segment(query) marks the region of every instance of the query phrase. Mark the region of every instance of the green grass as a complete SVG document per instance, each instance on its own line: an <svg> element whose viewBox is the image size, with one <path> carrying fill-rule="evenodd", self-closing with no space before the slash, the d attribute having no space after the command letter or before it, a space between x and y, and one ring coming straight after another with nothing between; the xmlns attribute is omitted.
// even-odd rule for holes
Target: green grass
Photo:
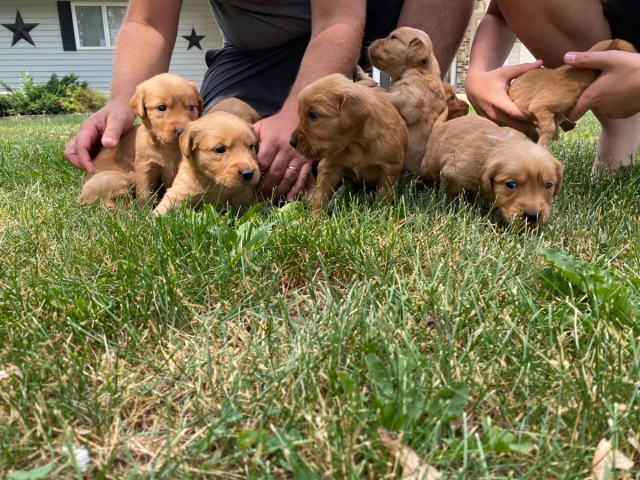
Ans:
<svg viewBox="0 0 640 480"><path fill-rule="evenodd" d="M640 302L640 169L631 167L614 180L591 183L589 177L598 126L592 118L552 148L565 165L565 182L550 223L538 232L522 232L501 226L485 210L460 202L449 203L442 193L409 189L393 204L379 204L366 195L337 195L329 218L315 220L301 203L280 210L264 206L240 219L208 209L157 219L132 206L112 213L101 207L82 208L75 204L84 176L66 163L61 152L80 120L47 119L0 123L0 367L9 377L0 379L0 475L51 465L50 479L83 475L65 451L75 446L87 447L92 462L86 475L93 478L192 478L216 476L228 478L400 478L399 470L379 439L378 428L405 432L402 439L449 478L583 479L588 476L595 446L604 436L637 461L639 455L626 439L640 433L640 329L633 320L616 317L609 298L554 273L538 250L550 247L607 272L633 306ZM504 430L514 437L497 441Z"/></svg>

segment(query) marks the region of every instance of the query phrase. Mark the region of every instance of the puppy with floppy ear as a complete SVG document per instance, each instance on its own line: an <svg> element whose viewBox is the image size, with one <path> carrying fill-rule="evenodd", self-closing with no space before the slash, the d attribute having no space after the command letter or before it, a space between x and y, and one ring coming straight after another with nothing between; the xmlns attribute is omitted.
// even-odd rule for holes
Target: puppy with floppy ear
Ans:
<svg viewBox="0 0 640 480"><path fill-rule="evenodd" d="M448 110L448 115L447 120L452 120L459 117L467 115L469 112L469 104L463 100L457 97L455 88L451 85L443 83L444 93L445 91L446 102Z"/></svg>
<svg viewBox="0 0 640 480"><path fill-rule="evenodd" d="M401 116L384 94L380 95L373 89L355 84L342 75L334 74L321 79L306 87L299 95L299 123L292 135L290 143L300 154L313 161L319 161L317 183L313 198L313 215L318 216L326 207L343 178L376 186L378 196L391 197L402 169L407 142L407 130Z"/></svg>
<svg viewBox="0 0 640 480"><path fill-rule="evenodd" d="M529 142L518 133L510 129L502 129L489 120L476 116L465 116L437 125L432 134L422 166L422 175L434 182L440 182L446 187L449 194L453 195L463 192L478 192L494 200L504 219L508 222L521 221L528 226L533 226L546 222L550 216L552 200L560 192L563 176L562 164L552 156L548 150L539 145Z"/></svg>
<svg viewBox="0 0 640 480"><path fill-rule="evenodd" d="M177 172L181 157L178 140L189 122L196 120L203 110L203 104L196 84L173 74L162 74L151 78L138 86L130 104L133 111L141 120L142 124L136 139L136 158L135 162L136 178L136 188L139 206L144 206L155 192L162 186L169 188L172 184Z"/></svg>
<svg viewBox="0 0 640 480"><path fill-rule="evenodd" d="M531 139L548 149L552 141L558 139L558 128L566 119L566 113L574 106L581 95L600 75L599 71L564 66L554 69L539 69L531 71L515 79L509 89L509 95L519 109L531 118L539 132L534 130L525 132ZM635 53L636 49L630 43L623 40L607 40L598 43L588 51L595 52L599 51L618 50Z"/></svg>
<svg viewBox="0 0 640 480"><path fill-rule="evenodd" d="M432 43L428 35L423 31L407 27L401 27L391 32L388 37L374 41L369 48L369 55L372 65L391 76L392 81L388 94L388 98L401 114L407 124L409 139L404 165L409 172L418 175L429 137L435 121L446 107L445 95L440 77L440 69L432 47ZM372 80L358 67L355 76L357 81L365 86L376 87L377 83Z"/></svg>
<svg viewBox="0 0 640 480"><path fill-rule="evenodd" d="M257 162L259 144L256 134L248 123L237 116L223 111L218 111L206 115L188 125L179 142L183 158L172 186L166 193L154 211L154 215L164 215L188 201L190 205L201 203L218 205L249 206L256 202L255 187L259 180L259 168Z"/></svg>

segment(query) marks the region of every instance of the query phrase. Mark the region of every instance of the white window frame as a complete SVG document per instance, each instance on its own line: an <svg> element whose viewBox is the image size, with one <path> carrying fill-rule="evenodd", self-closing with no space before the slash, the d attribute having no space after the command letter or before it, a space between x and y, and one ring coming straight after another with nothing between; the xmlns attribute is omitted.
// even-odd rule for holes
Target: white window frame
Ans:
<svg viewBox="0 0 640 480"><path fill-rule="evenodd" d="M116 6L121 6L128 7L128 2L71 2L72 17L76 46L77 50L113 50L116 46L111 44L109 32L107 13L107 7ZM81 46L79 38L78 26L76 12L76 7L81 7L83 6L100 6L102 11L103 23L103 27L105 38L105 42L106 46L102 47L97 47L93 46L87 47Z"/></svg>

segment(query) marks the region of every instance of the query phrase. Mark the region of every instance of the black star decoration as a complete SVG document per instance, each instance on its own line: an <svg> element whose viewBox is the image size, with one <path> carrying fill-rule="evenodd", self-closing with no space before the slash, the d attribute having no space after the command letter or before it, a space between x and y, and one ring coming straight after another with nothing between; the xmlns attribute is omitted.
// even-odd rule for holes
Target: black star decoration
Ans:
<svg viewBox="0 0 640 480"><path fill-rule="evenodd" d="M202 48L200 44L200 41L206 37L197 35L194 27L192 27L192 30L191 35L187 36L183 36L183 38L189 41L189 43L188 50L189 50L194 46L195 46L201 50L202 50Z"/></svg>
<svg viewBox="0 0 640 480"><path fill-rule="evenodd" d="M15 24L3 24L1 25L13 32L13 36L12 47L21 40L24 39L35 47L35 44L30 35L29 32L40 24L37 23L33 24L25 24L18 9Z"/></svg>

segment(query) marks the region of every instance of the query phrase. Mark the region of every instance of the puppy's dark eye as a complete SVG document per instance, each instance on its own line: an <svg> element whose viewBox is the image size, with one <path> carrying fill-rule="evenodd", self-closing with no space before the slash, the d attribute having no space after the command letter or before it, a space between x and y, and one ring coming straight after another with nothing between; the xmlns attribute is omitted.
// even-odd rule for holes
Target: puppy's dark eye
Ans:
<svg viewBox="0 0 640 480"><path fill-rule="evenodd" d="M224 154L226 151L227 150L225 146L220 146L215 148L215 152L219 154Z"/></svg>
<svg viewBox="0 0 640 480"><path fill-rule="evenodd" d="M396 40L399 38L395 35L391 35L390 39L392 40Z"/></svg>
<svg viewBox="0 0 640 480"><path fill-rule="evenodd" d="M165 105L161 105L157 107L158 111L163 112L165 112L167 110L167 106Z"/></svg>
<svg viewBox="0 0 640 480"><path fill-rule="evenodd" d="M310 120L314 120L318 119L320 115L316 112L309 112L308 117Z"/></svg>
<svg viewBox="0 0 640 480"><path fill-rule="evenodd" d="M509 190L515 190L517 187L517 183L512 181L510 181L505 183L505 187Z"/></svg>
<svg viewBox="0 0 640 480"><path fill-rule="evenodd" d="M194 109L194 105L189 105L189 110L190 112L194 112L195 108Z"/></svg>
<svg viewBox="0 0 640 480"><path fill-rule="evenodd" d="M456 98L455 94L454 96L453 94L450 98L450 100L455 100Z"/></svg>
<svg viewBox="0 0 640 480"><path fill-rule="evenodd" d="M546 182L545 187L547 190L551 190L553 188L553 184L551 183L547 183Z"/></svg>

